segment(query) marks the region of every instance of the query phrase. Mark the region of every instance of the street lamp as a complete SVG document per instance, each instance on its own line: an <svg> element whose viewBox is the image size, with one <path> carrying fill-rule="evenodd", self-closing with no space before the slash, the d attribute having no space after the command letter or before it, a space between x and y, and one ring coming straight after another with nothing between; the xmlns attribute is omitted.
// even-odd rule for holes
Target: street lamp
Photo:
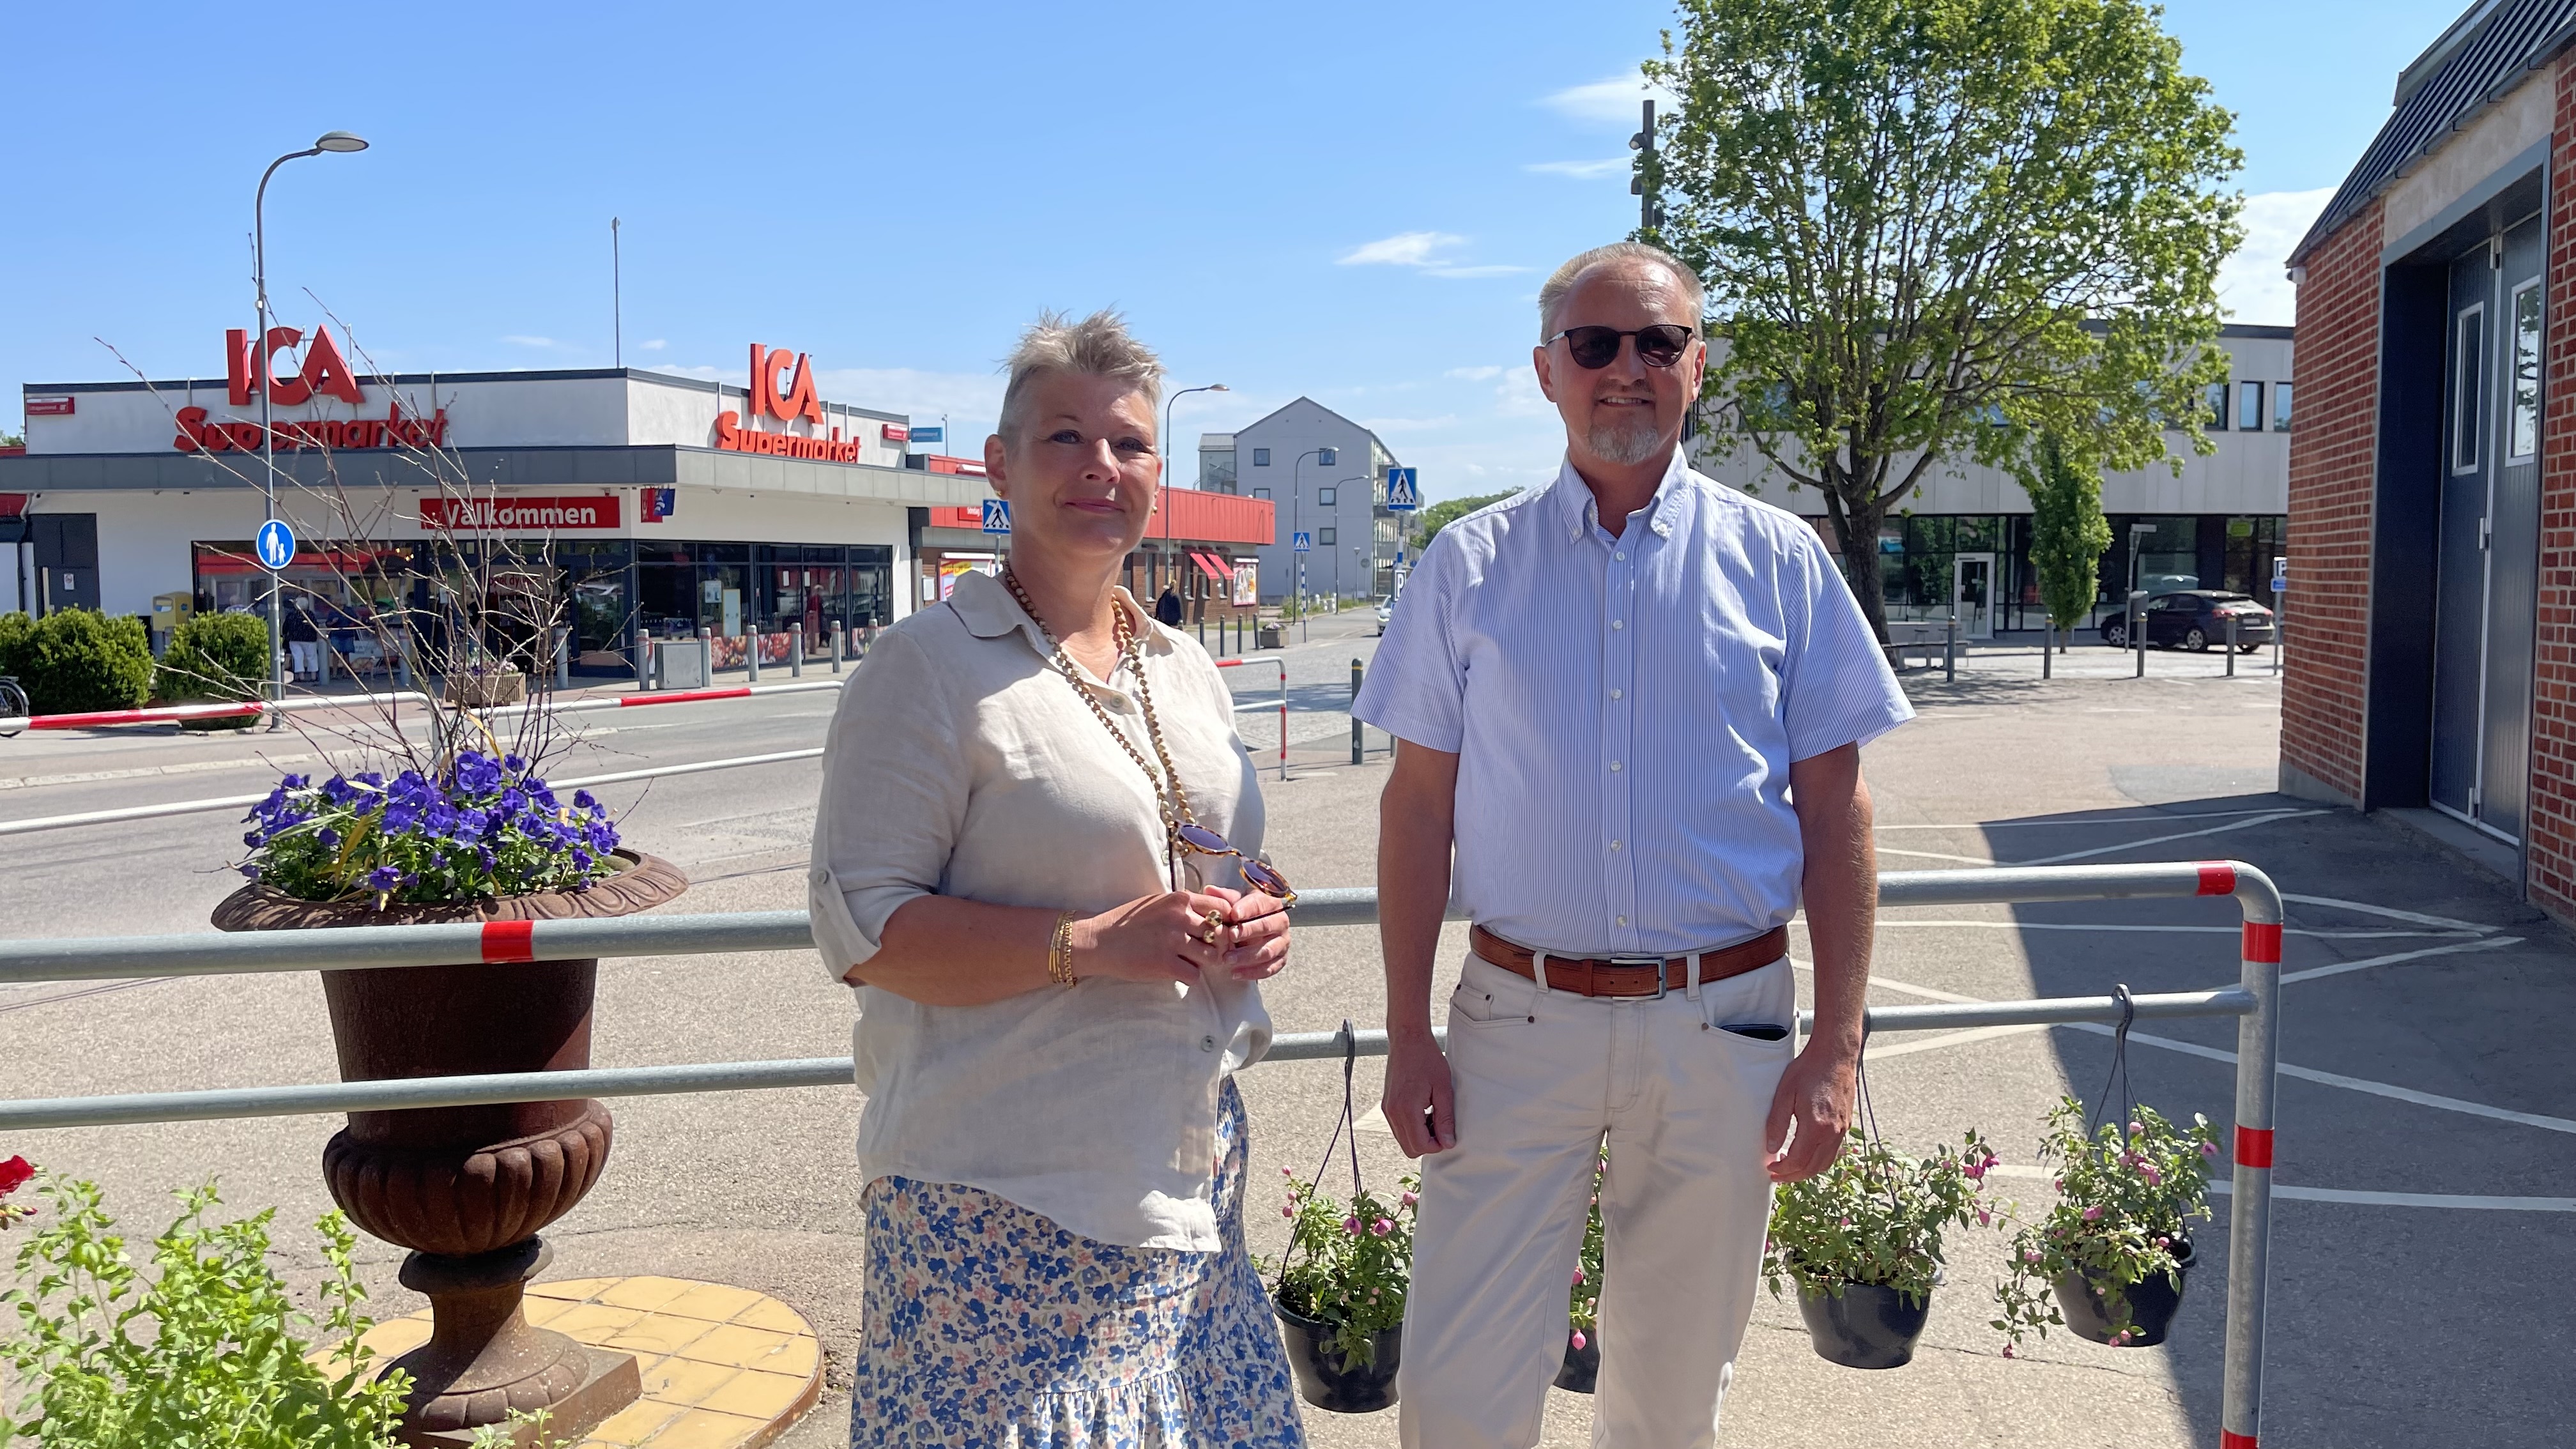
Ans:
<svg viewBox="0 0 2576 1449"><path fill-rule="evenodd" d="M1224 384L1220 383L1185 389L1170 395L1166 400L1163 436L1162 467L1158 485L1157 506L1161 513L1163 524L1163 546L1161 560L1163 567L1170 568L1171 510L1166 497L1171 486L1170 477L1172 412L1179 397L1199 392L1223 392L1231 390Z"/></svg>
<svg viewBox="0 0 2576 1449"><path fill-rule="evenodd" d="M282 155L270 164L260 179L254 201L254 275L257 321L251 337L253 373L260 389L264 512L264 522L277 519L276 486L268 363L269 302L265 288L264 247L264 195L269 179L285 162L325 153L352 153L365 150L370 143L350 133L335 130L322 134L310 148ZM268 570L269 696L281 700L284 692L284 652L282 638L282 591L278 569Z"/></svg>
<svg viewBox="0 0 2576 1449"><path fill-rule="evenodd" d="M1334 466L1337 462L1337 448L1320 447L1300 453L1292 464L1292 556L1295 562L1295 595L1298 613L1300 642L1304 642L1308 635L1305 581L1305 554L1294 551L1296 536L1302 532L1302 464L1308 456L1316 458L1320 466Z"/></svg>

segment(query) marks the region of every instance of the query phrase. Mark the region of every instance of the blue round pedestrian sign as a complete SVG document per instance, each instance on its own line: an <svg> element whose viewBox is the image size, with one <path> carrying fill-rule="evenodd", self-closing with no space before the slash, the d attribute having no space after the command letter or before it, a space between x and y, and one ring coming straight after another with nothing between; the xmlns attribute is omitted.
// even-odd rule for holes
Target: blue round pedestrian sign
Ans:
<svg viewBox="0 0 2576 1449"><path fill-rule="evenodd" d="M296 541L291 529L285 522L273 519L263 523L256 536L255 549L261 565L272 571L284 569L291 563L296 551Z"/></svg>

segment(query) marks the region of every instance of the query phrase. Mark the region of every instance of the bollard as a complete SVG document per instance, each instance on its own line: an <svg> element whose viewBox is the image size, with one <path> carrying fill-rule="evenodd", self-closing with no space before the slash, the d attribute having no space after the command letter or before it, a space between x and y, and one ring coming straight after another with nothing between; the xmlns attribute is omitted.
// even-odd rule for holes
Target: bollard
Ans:
<svg viewBox="0 0 2576 1449"><path fill-rule="evenodd" d="M2044 622L2043 657L2043 680L2052 678L2053 658L2056 634L2056 627L2052 619Z"/></svg>
<svg viewBox="0 0 2576 1449"><path fill-rule="evenodd" d="M845 638L843 624L837 620L832 623L830 630L830 653L832 674L839 675L843 671L845 660Z"/></svg>
<svg viewBox="0 0 2576 1449"><path fill-rule="evenodd" d="M745 648L744 652L747 674L747 684L757 684L760 679L760 636L756 629L747 627L742 636Z"/></svg>
<svg viewBox="0 0 2576 1449"><path fill-rule="evenodd" d="M2225 640L2226 660L2225 676L2231 678L2235 676L2238 647L2238 617L2230 613L2226 620Z"/></svg>
<svg viewBox="0 0 2576 1449"><path fill-rule="evenodd" d="M571 629L558 626L555 631L554 669L556 690L568 689L570 684L571 640Z"/></svg>
<svg viewBox="0 0 2576 1449"><path fill-rule="evenodd" d="M1945 661L1944 668L1945 682L1955 682L1958 636L1958 620L1953 614L1946 620L1945 639Z"/></svg>
<svg viewBox="0 0 2576 1449"><path fill-rule="evenodd" d="M2145 595L2143 591L2132 590L2126 606L2129 641L2135 653L2134 678L2143 678L2145 667Z"/></svg>
<svg viewBox="0 0 2576 1449"><path fill-rule="evenodd" d="M1351 717L1351 763L1357 765L1363 762L1364 749L1363 722L1355 713L1356 700L1363 684L1364 672L1363 660L1355 657L1351 663L1351 696L1354 712Z"/></svg>
<svg viewBox="0 0 2576 1449"><path fill-rule="evenodd" d="M649 630L638 629L635 662L636 685L639 692L649 691L651 687L652 655L653 640Z"/></svg>
<svg viewBox="0 0 2576 1449"><path fill-rule="evenodd" d="M789 662L791 678L802 678L805 659L805 636L801 624L792 631Z"/></svg>

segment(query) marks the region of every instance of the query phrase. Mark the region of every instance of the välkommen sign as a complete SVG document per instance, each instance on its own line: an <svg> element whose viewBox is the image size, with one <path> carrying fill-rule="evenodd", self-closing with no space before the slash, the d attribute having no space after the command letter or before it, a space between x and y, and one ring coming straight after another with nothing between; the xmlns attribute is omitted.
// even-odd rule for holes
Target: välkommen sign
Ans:
<svg viewBox="0 0 2576 1449"><path fill-rule="evenodd" d="M533 532L555 530L616 528L621 522L620 498L613 495L589 496L533 496L498 498L441 497L420 499L420 520L424 529L440 533L481 532Z"/></svg>

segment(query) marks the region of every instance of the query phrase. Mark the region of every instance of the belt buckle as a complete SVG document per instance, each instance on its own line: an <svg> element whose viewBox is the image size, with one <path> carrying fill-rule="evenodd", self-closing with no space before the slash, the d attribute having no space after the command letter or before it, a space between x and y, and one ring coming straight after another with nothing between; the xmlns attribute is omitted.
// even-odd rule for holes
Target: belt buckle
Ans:
<svg viewBox="0 0 2576 1449"><path fill-rule="evenodd" d="M1653 968L1656 987L1652 997L1636 997L1628 999L1641 999L1662 1000L1668 993L1668 958L1660 956L1649 957L1635 956L1624 957L1614 956L1605 959L1612 967L1649 967Z"/></svg>

